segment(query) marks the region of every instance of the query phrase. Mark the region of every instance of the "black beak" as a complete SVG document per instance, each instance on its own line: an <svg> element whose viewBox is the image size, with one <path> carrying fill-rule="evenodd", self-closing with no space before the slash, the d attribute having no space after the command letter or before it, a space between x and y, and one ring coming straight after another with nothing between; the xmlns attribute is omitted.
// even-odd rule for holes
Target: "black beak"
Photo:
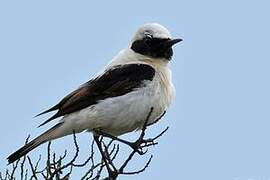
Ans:
<svg viewBox="0 0 270 180"><path fill-rule="evenodd" d="M177 38L175 39L169 39L166 43L167 46L170 47L171 47L177 43L183 41L183 39Z"/></svg>

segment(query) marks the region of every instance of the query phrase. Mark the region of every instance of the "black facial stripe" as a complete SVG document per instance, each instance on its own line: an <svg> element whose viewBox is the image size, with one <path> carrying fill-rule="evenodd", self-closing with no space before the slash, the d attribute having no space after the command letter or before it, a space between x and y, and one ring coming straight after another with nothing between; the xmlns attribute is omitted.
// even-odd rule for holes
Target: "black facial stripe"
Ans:
<svg viewBox="0 0 270 180"><path fill-rule="evenodd" d="M148 56L155 58L164 58L170 60L173 54L173 50L172 50L171 46L167 46L166 42L170 39L152 38L144 37L146 38L140 39L142 40L137 40L132 43L131 49L140 54Z"/></svg>

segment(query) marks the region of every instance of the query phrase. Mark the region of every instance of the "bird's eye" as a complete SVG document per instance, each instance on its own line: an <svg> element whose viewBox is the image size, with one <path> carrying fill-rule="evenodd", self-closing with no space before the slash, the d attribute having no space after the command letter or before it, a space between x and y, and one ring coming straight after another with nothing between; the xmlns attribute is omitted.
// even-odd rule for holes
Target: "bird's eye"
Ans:
<svg viewBox="0 0 270 180"><path fill-rule="evenodd" d="M152 39L154 37L150 34L147 34L145 35L146 39Z"/></svg>
<svg viewBox="0 0 270 180"><path fill-rule="evenodd" d="M146 35L145 33L144 43L148 46L150 46L151 42L153 38L153 36L151 34L147 33Z"/></svg>
<svg viewBox="0 0 270 180"><path fill-rule="evenodd" d="M144 34L144 38L147 39L152 39L153 37L152 33L148 31L145 31Z"/></svg>

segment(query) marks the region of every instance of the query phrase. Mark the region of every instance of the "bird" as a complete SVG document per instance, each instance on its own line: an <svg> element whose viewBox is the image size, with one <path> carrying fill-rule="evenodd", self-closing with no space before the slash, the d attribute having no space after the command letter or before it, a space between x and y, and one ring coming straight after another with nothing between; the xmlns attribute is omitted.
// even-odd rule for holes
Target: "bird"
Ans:
<svg viewBox="0 0 270 180"><path fill-rule="evenodd" d="M93 78L80 86L61 100L56 105L37 115L38 116L51 112L55 112L55 114L40 125L40 127L54 120L59 118L58 122L51 128L32 140L6 158L9 163L13 163L43 143L75 133L79 133L85 131L94 133L98 129L113 136L119 136L142 128L146 116L151 108L153 109L147 125L154 123L171 104L175 95L175 90L172 79L170 64L173 54L172 46L183 40L180 38L173 38L167 28L157 23L147 23L140 26L134 34L127 48L120 51L105 67L103 71L99 73Z"/></svg>

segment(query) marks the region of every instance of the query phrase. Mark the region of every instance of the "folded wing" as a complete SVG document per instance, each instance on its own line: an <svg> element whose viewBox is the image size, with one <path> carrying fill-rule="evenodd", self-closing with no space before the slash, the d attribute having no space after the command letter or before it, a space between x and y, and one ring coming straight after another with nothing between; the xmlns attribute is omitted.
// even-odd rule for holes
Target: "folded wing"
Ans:
<svg viewBox="0 0 270 180"><path fill-rule="evenodd" d="M53 116L44 122L39 126L41 126L47 123L56 118L78 111L87 107L95 104L99 101L107 98L119 96L126 94L139 87L143 85L145 80L152 81L155 74L154 68L149 65L143 64L128 64L124 65L119 65L107 70L101 75L94 79L89 81L65 97L57 104L51 108L37 115L37 116L53 111L58 111Z"/></svg>

